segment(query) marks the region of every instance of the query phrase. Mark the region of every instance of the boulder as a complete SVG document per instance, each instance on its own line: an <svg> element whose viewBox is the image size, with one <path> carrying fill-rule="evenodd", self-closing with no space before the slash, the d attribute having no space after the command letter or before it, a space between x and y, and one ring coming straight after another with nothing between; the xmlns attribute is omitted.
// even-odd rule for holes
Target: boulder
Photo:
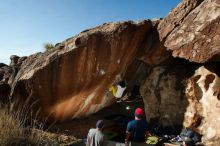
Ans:
<svg viewBox="0 0 220 146"><path fill-rule="evenodd" d="M160 127L162 131L168 134L176 134L181 131L184 119L184 114L189 103L184 95L185 86L182 81L188 78L193 75L194 71L197 67L197 64L190 63L184 60L176 59L167 64L162 65L153 67L150 72L145 81L142 85L140 90L144 101L145 106L145 110L147 121L150 123L151 127Z"/></svg>
<svg viewBox="0 0 220 146"><path fill-rule="evenodd" d="M17 66L21 66L21 65L27 58L27 56L22 56L24 57L21 57L18 59Z"/></svg>
<svg viewBox="0 0 220 146"><path fill-rule="evenodd" d="M5 64L1 64L0 69L0 81L8 83L8 82L11 78L11 77L12 71L13 73L12 67L9 66Z"/></svg>
<svg viewBox="0 0 220 146"><path fill-rule="evenodd" d="M159 25L158 30L160 35L160 39L165 41L165 45L167 49L172 51L172 56L183 58L194 62L203 63L212 60L220 60L220 43L219 45L220 37L220 29L219 25L220 21L220 5L219 0L183 0L178 6L169 13Z"/></svg>
<svg viewBox="0 0 220 146"><path fill-rule="evenodd" d="M19 56L15 55L11 55L10 57L11 63L10 61L10 66L14 66L17 65L18 61L20 58Z"/></svg>
<svg viewBox="0 0 220 146"><path fill-rule="evenodd" d="M152 126L158 126L164 129L169 128L170 131L163 131L170 133L178 133L184 127L190 127L203 135L202 140L209 145L217 145L220 139L219 126L219 103L220 97L219 92L219 86L220 36L219 38L220 30L219 24L220 16L220 2L217 0L184 0L175 8L162 20L147 20L135 22L131 21L127 22L106 23L91 29L86 30L75 36L56 44L54 48L43 53L37 53L28 57L20 58L16 56L12 57L11 67L0 63L0 80L11 86L10 97L14 103L15 109L21 107L26 109L27 112L44 120L57 121L61 122L75 118L81 118L96 112L105 107L115 102L115 98L109 93L108 88L118 79L125 79L128 84L128 89L136 85L141 85L141 94L143 97L147 119Z"/></svg>
<svg viewBox="0 0 220 146"><path fill-rule="evenodd" d="M149 71L147 70L149 70L149 66L144 62L140 60L137 60L137 59L130 65L129 65L128 69L125 73L125 74L124 78L127 84L126 89L128 91L132 91L135 85L136 86L140 86L142 81L147 77Z"/></svg>
<svg viewBox="0 0 220 146"><path fill-rule="evenodd" d="M169 35L176 27L180 26L185 18L189 14L205 0L183 0L180 4L170 12L168 14L160 23L158 27L158 31L160 35L160 40L166 40L166 39Z"/></svg>
<svg viewBox="0 0 220 146"><path fill-rule="evenodd" d="M0 105L5 104L7 104L9 100L10 91L11 89L10 85L10 81L14 79L12 79L12 74L13 70L12 67L9 66L5 64L1 63L0 64Z"/></svg>
<svg viewBox="0 0 220 146"><path fill-rule="evenodd" d="M145 111L148 122L154 127L161 127L162 131L167 133L172 134L180 132L183 127L189 127L193 129L202 135L202 141L208 145L214 145L220 142L219 123L218 125L220 114L220 70L219 72L220 64L218 63L210 63L202 65L200 64L191 63L181 60L175 61L168 65L154 67L144 83L141 88L141 93L143 97L145 106ZM163 129L168 130L170 131L163 131Z"/></svg>
<svg viewBox="0 0 220 146"><path fill-rule="evenodd" d="M27 58L27 56L20 57L16 55L11 55L10 58L11 61L10 64L11 67L20 67L24 60L25 61Z"/></svg>
<svg viewBox="0 0 220 146"><path fill-rule="evenodd" d="M139 49L137 58L142 61L149 66L153 67L154 66L161 64L165 62L172 56L170 52L166 50L166 48L164 45L164 41L159 39L159 34L157 30L158 24L160 24L161 20L159 19L154 19L153 21L152 19L153 27L150 32L150 33L146 35L144 40L142 44Z"/></svg>
<svg viewBox="0 0 220 146"><path fill-rule="evenodd" d="M185 127L192 127L202 135L203 135L202 140L207 145L215 145L220 143L220 130L219 132L220 126L219 124L220 120L220 74L219 69L220 65L219 64L215 64L213 69L213 65L208 65L202 66L196 70L194 75L188 79L185 83L186 87L185 92L189 105L187 106L186 111L184 115L184 119L185 119L183 123Z"/></svg>
<svg viewBox="0 0 220 146"><path fill-rule="evenodd" d="M9 99L10 92L11 88L9 84L2 82L0 82L0 105L3 105L8 103Z"/></svg>
<svg viewBox="0 0 220 146"><path fill-rule="evenodd" d="M16 55L11 55L10 60L11 58L11 62L9 66L3 63L0 63L0 82L1 82L11 85L14 80L15 76L16 76L18 71L19 71L21 65L27 58L26 56L22 57L20 57Z"/></svg>
<svg viewBox="0 0 220 146"><path fill-rule="evenodd" d="M125 72L129 70L129 66L136 58L140 47L143 43L145 36L147 36L153 26L152 22L148 20L137 22L128 21L128 22L108 23L89 30L87 30L74 37L70 38L59 44L53 49L43 53L37 53L30 56L23 62L17 75L13 83L11 93L11 97L14 101L15 105L27 106L22 103L28 103L27 105L33 113L39 113L39 117L45 118L46 117L53 121L62 121L77 118L84 117L96 112L101 109L115 102L115 100L112 96L108 96L108 89L114 81L117 76L121 76L122 80L125 76Z"/></svg>
<svg viewBox="0 0 220 146"><path fill-rule="evenodd" d="M5 64L3 63L0 63L0 68L8 65Z"/></svg>

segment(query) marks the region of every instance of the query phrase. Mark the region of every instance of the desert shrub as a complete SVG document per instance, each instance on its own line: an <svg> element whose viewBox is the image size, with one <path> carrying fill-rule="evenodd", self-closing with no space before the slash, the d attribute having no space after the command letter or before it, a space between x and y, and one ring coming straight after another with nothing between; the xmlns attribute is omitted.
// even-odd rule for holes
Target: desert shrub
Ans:
<svg viewBox="0 0 220 146"><path fill-rule="evenodd" d="M47 51L53 49L55 46L51 43L44 43L43 45L45 50Z"/></svg>

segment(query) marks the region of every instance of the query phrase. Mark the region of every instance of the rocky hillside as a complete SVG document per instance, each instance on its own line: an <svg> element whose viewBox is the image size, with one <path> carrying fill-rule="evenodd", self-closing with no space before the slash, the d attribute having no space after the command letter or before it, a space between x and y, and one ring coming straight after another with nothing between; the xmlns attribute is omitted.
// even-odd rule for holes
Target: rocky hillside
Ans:
<svg viewBox="0 0 220 146"><path fill-rule="evenodd" d="M88 116L115 102L114 98L108 94L108 89L116 80L125 79L130 87L137 84L141 86L141 93L144 99L146 116L149 122L164 127L168 127L175 129L184 126L191 127L203 135L203 141L208 145L214 145L220 142L220 127L218 123L220 120L220 62L220 0L184 0L162 20L146 20L135 22L131 21L127 22L107 23L92 29L86 30L75 36L57 44L54 49L43 53L37 53L27 57L12 56L10 66L0 64L0 93L1 101L5 103L10 100L13 102L15 110L18 106L26 107L34 113L41 119L47 119L60 122L66 120Z"/></svg>

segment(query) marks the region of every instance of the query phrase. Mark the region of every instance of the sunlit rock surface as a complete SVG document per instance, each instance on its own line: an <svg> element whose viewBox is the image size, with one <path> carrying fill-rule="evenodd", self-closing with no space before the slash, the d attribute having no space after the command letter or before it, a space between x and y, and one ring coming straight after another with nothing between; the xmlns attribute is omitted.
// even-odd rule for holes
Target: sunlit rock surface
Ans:
<svg viewBox="0 0 220 146"><path fill-rule="evenodd" d="M220 21L220 0L183 0L183 2L177 6L174 10L169 13L159 25L158 30L159 31L161 40L165 40L165 45L169 51L170 49L174 57L179 57L195 62L203 63L211 59L219 61L220 49L220 29L219 25Z"/></svg>
<svg viewBox="0 0 220 146"><path fill-rule="evenodd" d="M8 96L10 91L10 98L15 108L20 106L22 108L27 107L26 111L30 114L41 118L44 120L59 121L59 122L87 116L98 111L103 108L112 104L116 101L107 90L117 79L126 79L128 85L127 89L131 89L135 85L140 85L145 107L146 116L148 121L155 126L167 127L172 131L180 131L183 126L190 126L198 132L203 135L203 141L210 145L216 145L220 137L219 128L219 86L220 36L220 27L219 23L220 17L220 2L217 0L183 0L180 4L169 13L164 19L146 20L136 22L130 21L126 22L108 23L102 25L91 29L86 30L75 36L55 45L55 48L43 53L37 53L27 57L23 57L11 56L11 62L10 66L0 64L0 83L1 87L0 94L1 98Z"/></svg>
<svg viewBox="0 0 220 146"><path fill-rule="evenodd" d="M212 145L219 144L220 142L220 117L220 84L219 71L220 64L213 69L213 66L203 66L197 69L192 77L187 80L186 85L186 89L185 91L187 99L189 103L189 105L186 110L184 120L184 126L189 127L194 127L199 133L203 135L203 139L207 144L208 145Z"/></svg>
<svg viewBox="0 0 220 146"><path fill-rule="evenodd" d="M140 47L145 37L152 28L153 26L150 20L138 22L129 22L109 23L83 32L76 36L56 45L54 49L45 53L38 53L28 57L18 73L12 87L11 98L19 103L23 103L27 100L34 105L28 105L42 117L50 117L50 119L57 121L61 121L79 117L83 117L96 112L106 106L111 104L116 100L111 96L107 96L107 90L115 80L116 76L121 76L122 79L127 70L129 70L128 66L133 62Z"/></svg>

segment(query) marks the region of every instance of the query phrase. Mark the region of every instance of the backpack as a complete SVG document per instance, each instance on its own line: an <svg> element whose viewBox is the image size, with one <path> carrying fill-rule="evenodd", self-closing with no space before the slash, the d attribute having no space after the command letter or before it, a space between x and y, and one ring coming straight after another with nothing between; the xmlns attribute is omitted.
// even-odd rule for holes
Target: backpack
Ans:
<svg viewBox="0 0 220 146"><path fill-rule="evenodd" d="M180 134L180 136L184 138L184 137L192 139L194 142L195 143L202 141L201 140L201 135L200 135L191 129L187 129L183 130Z"/></svg>

